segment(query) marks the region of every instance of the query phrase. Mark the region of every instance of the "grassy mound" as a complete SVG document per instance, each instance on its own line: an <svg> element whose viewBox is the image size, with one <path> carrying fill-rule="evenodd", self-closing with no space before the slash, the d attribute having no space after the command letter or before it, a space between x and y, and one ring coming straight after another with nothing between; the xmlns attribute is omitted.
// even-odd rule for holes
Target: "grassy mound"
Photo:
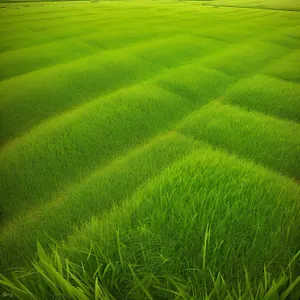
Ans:
<svg viewBox="0 0 300 300"><path fill-rule="evenodd" d="M272 117L256 112L249 112L240 108L222 104L218 102L212 102L187 117L178 127L179 132L200 140L204 140L217 147L223 148L230 152L246 157L296 179L300 179L300 163L298 154L300 147L300 127L298 123L287 121Z"/></svg>

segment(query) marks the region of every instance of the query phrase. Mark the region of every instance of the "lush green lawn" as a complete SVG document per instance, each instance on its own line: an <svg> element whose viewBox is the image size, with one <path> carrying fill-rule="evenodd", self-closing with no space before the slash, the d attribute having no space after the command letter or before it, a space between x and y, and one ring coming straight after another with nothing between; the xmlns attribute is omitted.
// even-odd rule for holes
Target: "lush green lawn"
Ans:
<svg viewBox="0 0 300 300"><path fill-rule="evenodd" d="M263 9L287 10L296 11L300 11L300 2L297 0L205 0L209 3L204 3L207 5L214 5L232 7L256 8Z"/></svg>
<svg viewBox="0 0 300 300"><path fill-rule="evenodd" d="M194 299L297 299L300 295L300 228L300 74L300 15L298 1L214 1L159 1L24 3L5 3L0 6L0 231L0 286L2 296L11 294L21 299Z"/></svg>

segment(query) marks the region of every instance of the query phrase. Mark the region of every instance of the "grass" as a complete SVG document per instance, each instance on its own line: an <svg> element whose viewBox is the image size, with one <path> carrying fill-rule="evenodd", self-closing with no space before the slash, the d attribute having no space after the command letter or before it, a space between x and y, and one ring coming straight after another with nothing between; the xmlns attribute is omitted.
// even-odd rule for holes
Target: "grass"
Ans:
<svg viewBox="0 0 300 300"><path fill-rule="evenodd" d="M58 257L66 257L76 262L86 261L84 269L77 269L78 278L87 280L92 279L92 274L104 272L108 273L101 282L106 290L117 299L125 294L130 294L130 299L151 298L155 299L162 292L159 288L164 280L173 280L172 274L183 274L175 279L175 287L181 287L186 299L190 296L199 297L199 292L210 285L212 278L217 279L219 272L223 275L228 290L243 278L246 269L249 275L248 289L254 294L258 291L252 288L261 278L262 273L279 275L281 267L288 264L299 245L294 243L299 237L297 222L299 215L299 186L289 179L249 162L219 151L214 151L207 146L193 152L168 168L157 177L149 182L121 205L116 207L99 219L95 219L71 236L68 244L61 247ZM38 266L50 272L55 257L51 259L51 266L43 261L51 258L41 252ZM54 269L66 278L63 271L59 271L59 266L53 267L49 278L61 281ZM37 290L37 298L48 295ZM272 235L266 240L265 233L270 231ZM127 278L119 292L120 285L124 278ZM167 290L165 295L170 298L172 293ZM291 227L282 226L287 221ZM66 295L64 291L57 294ZM264 270L264 263L268 271Z"/></svg>
<svg viewBox="0 0 300 300"><path fill-rule="evenodd" d="M46 205L40 205L34 210L29 210L27 214L21 218L15 218L13 222L8 222L7 227L3 227L1 240L7 249L2 249L1 253L8 253L8 249L14 249L6 258L6 266L18 265L19 253L26 247L28 253L35 253L36 247L36 240L44 239L44 229L47 228L48 235L58 238L65 237L73 230L74 224L81 225L81 220L88 219L96 214L100 214L121 202L132 194L134 190L150 178L156 175L167 166L187 153L197 148L199 144L193 140L174 132L166 134L150 140L148 144L143 144L130 151L124 156L97 170L81 181L69 188L69 190L55 198ZM25 232L30 232L30 235L26 235Z"/></svg>
<svg viewBox="0 0 300 300"><path fill-rule="evenodd" d="M237 0L233 2L232 0L211 0L205 5L227 6L231 7L257 9L278 10L296 11L300 11L300 5L298 1L292 0L275 0L277 1L271 0Z"/></svg>
<svg viewBox="0 0 300 300"><path fill-rule="evenodd" d="M298 50L297 49L280 60L276 62L275 61L273 65L269 65L264 71L265 74L274 77L288 81L296 83L300 83L300 79L299 75L297 71L300 67L298 58L300 54Z"/></svg>
<svg viewBox="0 0 300 300"><path fill-rule="evenodd" d="M210 1L74 2L40 3L5 3L0 10L0 125L1 129L0 160L0 296L21 299L160 299L298 299L300 295L299 259L300 177L299 53L300 45L298 6L297 1Z"/></svg>
<svg viewBox="0 0 300 300"><path fill-rule="evenodd" d="M300 116L299 112L300 106L298 99L300 94L300 85L293 83L263 75L256 75L240 81L234 86L227 91L226 96L229 102L250 109L259 111L289 120L300 122ZM267 101L263 100L267 99Z"/></svg>
<svg viewBox="0 0 300 300"><path fill-rule="evenodd" d="M98 93L108 91L134 80L138 77L145 76L150 73L157 71L154 65L142 61L134 57L129 57L123 54L118 55L109 53L110 59L103 59L103 54L97 54L97 55L79 60L78 62L70 62L65 65L56 65L48 69L44 69L24 75L21 77L6 81L1 85L2 113L2 120L6 125L6 130L2 134L2 139L5 140L15 138L9 130L22 133L27 129L46 118L73 107L83 102L87 101L86 96L88 93L90 99L96 97ZM85 82L84 86L78 90L78 86L81 81ZM36 90L36 84L43 88L39 89L39 94ZM39 78L39 82L34 81L35 78ZM8 93L8 91L16 91L13 93ZM46 84L49 82L53 83L50 85ZM123 59L123 69L121 62ZM65 101L62 99L69 99Z"/></svg>
<svg viewBox="0 0 300 300"><path fill-rule="evenodd" d="M178 127L178 131L184 134L200 140L204 140L217 147L225 149L231 153L235 153L248 158L298 180L300 176L300 163L298 154L300 147L300 129L299 124L295 122L287 121L272 117L253 111L250 112L240 108L222 104L219 102L210 103L194 113L188 116Z"/></svg>
<svg viewBox="0 0 300 300"><path fill-rule="evenodd" d="M150 84L146 84L133 87L125 91L120 90L117 94L89 103L73 112L54 119L36 130L3 151L1 156L2 174L6 174L6 179L2 180L2 190L4 196L4 213L9 218L12 214L29 207L33 204L54 196L56 191L88 174L89 170L99 167L115 155L145 138L159 132L163 126L166 126L186 113L189 108L189 103L175 95ZM13 165L18 165L19 173L10 172ZM34 173L27 169L30 161L34 166ZM16 197L22 199L21 204L12 200ZM35 173L44 174L36 179ZM141 120L138 128L136 128L137 120ZM23 141L29 138L29 144ZM62 165L64 171L60 170ZM130 136L126 134L132 132ZM37 197L32 197L33 193Z"/></svg>
<svg viewBox="0 0 300 300"><path fill-rule="evenodd" d="M267 64L288 53L289 49L286 47L269 43L257 41L253 45L253 41L251 44L247 43L236 46L232 48L217 55L207 58L203 63L204 66L211 68L216 69L227 74L236 76L241 77L250 76L251 74L259 72L262 67Z"/></svg>

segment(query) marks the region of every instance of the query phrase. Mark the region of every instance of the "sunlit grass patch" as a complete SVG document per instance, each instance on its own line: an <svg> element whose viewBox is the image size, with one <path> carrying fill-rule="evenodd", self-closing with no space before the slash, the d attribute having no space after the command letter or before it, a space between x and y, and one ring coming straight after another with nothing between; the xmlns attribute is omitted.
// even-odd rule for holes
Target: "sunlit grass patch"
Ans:
<svg viewBox="0 0 300 300"><path fill-rule="evenodd" d="M214 102L209 104L187 117L178 127L179 132L195 138L206 141L217 147L221 147L230 153L235 153L255 161L294 178L300 178L300 162L299 158L300 142L300 126L296 123L273 118L260 113L247 111L240 108Z"/></svg>
<svg viewBox="0 0 300 300"><path fill-rule="evenodd" d="M125 85L132 84L140 80L145 79L154 74L159 73L159 68L151 63L138 59L123 52L116 52L103 54L96 54L64 64L59 64L4 81L0 83L1 122L5 124L1 133L2 140L11 139L19 135L48 118L86 102L91 101L96 97L114 90Z"/></svg>
<svg viewBox="0 0 300 300"><path fill-rule="evenodd" d="M266 36L266 40L269 42L274 43L288 48L291 50L296 50L300 48L300 39L298 40L290 36L285 35L283 31L280 35L277 33L273 34L269 36ZM285 55L288 56L289 54ZM285 57L281 58L284 59L284 58ZM276 63L276 61L273 62Z"/></svg>
<svg viewBox="0 0 300 300"><path fill-rule="evenodd" d="M151 181L120 207L115 208L101 219L92 221L74 235L72 239L49 258L40 250L40 262L36 264L38 271L52 268L52 273L47 275L56 283L57 292L51 288L48 295L59 292L63 276L69 285L74 281L65 273L58 282L54 267L59 260L65 257L73 264L85 260L84 268L76 268L77 285L82 281L84 285L92 278L87 274L96 274L106 292L116 298L129 294L131 299L141 299L147 295L155 299L163 294L168 299L173 299L173 291L183 293L187 300L192 296L203 300L206 294L232 293L234 300L250 293L258 299L267 294L279 295L285 292L292 295L297 281L293 268L288 269L289 262L295 266L291 260L297 251L298 245L293 242L300 236L296 226L299 216L299 186L288 179L255 165L218 151L213 151L207 146L198 151L194 152L166 170L157 178ZM48 294L39 288L48 284L43 280L31 281L29 277L23 277L22 282L39 298ZM282 276L286 279L271 291L270 276L276 281ZM221 276L218 286L211 281ZM285 277L281 274L283 265L286 273ZM266 239L266 232L273 233ZM89 289L83 293L95 291ZM64 290L59 293L65 294Z"/></svg>
<svg viewBox="0 0 300 300"><path fill-rule="evenodd" d="M5 265L16 266L23 261L19 256L21 250L27 258L32 257L36 250L36 239L46 246L49 241L48 236L58 239L65 237L72 232L75 226L80 226L83 220L87 221L93 216L99 216L114 206L119 205L125 199L131 195L138 187L146 182L152 177L156 175L173 162L179 159L196 148L202 146L200 143L174 132L171 132L151 140L148 144L142 145L128 152L125 156L118 158L104 167L97 170L73 185L68 187L62 194L57 196L46 204L38 205L22 215L3 225L0 240L1 247L0 254L10 253L6 257L6 261L1 263Z"/></svg>
<svg viewBox="0 0 300 300"><path fill-rule="evenodd" d="M234 82L234 78L230 76L216 70L212 69L208 69L201 66L201 60L199 61L195 61L191 63L177 69L165 75L159 77L156 81L160 86L167 90L169 90L187 99L192 103L197 105L204 104L213 99L221 95L232 82Z"/></svg>
<svg viewBox="0 0 300 300"><path fill-rule="evenodd" d="M229 5L235 7L241 7L257 9L266 9L291 10L300 11L300 5L297 1L291 0L238 0L234 1L230 0L214 0L212 5Z"/></svg>
<svg viewBox="0 0 300 300"><path fill-rule="evenodd" d="M170 68L182 65L186 62L199 57L210 55L215 52L220 51L220 48L226 47L226 43L220 41L216 41L212 39L206 38L201 37L195 38L191 35L183 34L167 39L154 41L146 48L137 46L137 49L132 49L132 53L139 58L144 59L153 63L161 65L165 67L170 67Z"/></svg>
<svg viewBox="0 0 300 300"><path fill-rule="evenodd" d="M225 31L220 35L219 29L214 27L210 28L202 28L201 30L193 28L192 31L195 37L205 37L213 39L217 42L221 42L226 43L229 45L241 42L255 37L255 33L251 30L248 28L243 27L245 26L233 26L233 24L230 28L227 23L227 17L224 21L224 25L229 29ZM220 49L224 49L222 46Z"/></svg>
<svg viewBox="0 0 300 300"><path fill-rule="evenodd" d="M282 46L264 42L256 41L251 42L253 43L245 43L235 46L233 46L229 49L216 55L209 57L202 62L203 66L216 69L227 74L233 75L239 77L249 75L258 72L265 66L269 63L279 58L288 53L288 49Z"/></svg>
<svg viewBox="0 0 300 300"><path fill-rule="evenodd" d="M299 100L300 96L300 85L295 83L289 82L263 75L255 75L255 76L239 81L226 92L226 98L228 102L253 110L256 110L268 114L300 122L300 104Z"/></svg>
<svg viewBox="0 0 300 300"><path fill-rule="evenodd" d="M29 209L35 204L42 203L57 193L60 189L87 174L91 170L103 164L115 155L139 143L144 139L155 135L183 117L183 116L193 108L189 101L162 89L149 83L122 90L114 94L82 106L68 114L64 114L45 123L1 151L0 159L2 167L1 172L2 181L1 185L2 201L6 218L10 218L13 214L25 209ZM17 198L20 202L12 201Z"/></svg>
<svg viewBox="0 0 300 300"><path fill-rule="evenodd" d="M81 56L85 56L97 52L94 48L86 44L79 41L74 41L70 40L70 41L62 43L52 43L39 46L22 49L13 50L6 52L0 54L1 63L0 70L0 78L1 80L26 73L55 64L59 63L63 63Z"/></svg>
<svg viewBox="0 0 300 300"><path fill-rule="evenodd" d="M91 46L96 47L100 50L110 50L116 48L128 47L126 46L138 44L144 41L148 41L156 38L162 39L166 35L166 38L169 37L168 34L161 34L158 35L151 30L146 28L138 31L133 31L129 29L121 27L121 28L117 30L114 28L104 32L100 31L90 34L85 35L78 37L78 40L85 42Z"/></svg>
<svg viewBox="0 0 300 300"><path fill-rule="evenodd" d="M294 82L300 84L300 50L296 50L281 59L266 67L263 71L264 74L273 76L278 78L281 79ZM299 47L300 49L300 44Z"/></svg>

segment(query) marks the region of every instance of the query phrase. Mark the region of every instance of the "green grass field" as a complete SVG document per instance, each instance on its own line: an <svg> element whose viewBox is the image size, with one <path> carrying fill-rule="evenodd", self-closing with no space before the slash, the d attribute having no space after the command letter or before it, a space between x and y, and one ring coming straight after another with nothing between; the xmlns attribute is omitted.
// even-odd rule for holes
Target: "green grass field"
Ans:
<svg viewBox="0 0 300 300"><path fill-rule="evenodd" d="M117 299L296 300L300 298L300 6L299 0L279 1L273 0L149 1L133 1L67 2L35 2L9 1L0 5L0 288L0 299L95 299L108 300Z"/></svg>

